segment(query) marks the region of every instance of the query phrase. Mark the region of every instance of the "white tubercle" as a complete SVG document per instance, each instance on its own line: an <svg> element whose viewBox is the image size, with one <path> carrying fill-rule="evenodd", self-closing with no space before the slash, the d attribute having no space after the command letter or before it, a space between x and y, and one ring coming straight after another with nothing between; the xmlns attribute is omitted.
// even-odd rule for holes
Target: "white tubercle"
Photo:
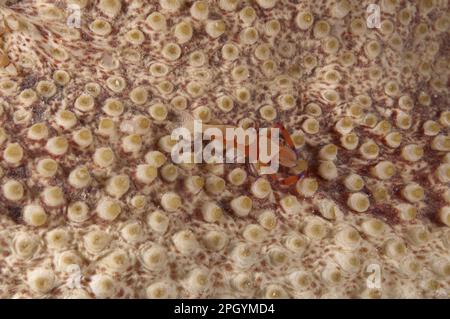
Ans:
<svg viewBox="0 0 450 319"><path fill-rule="evenodd" d="M150 284L146 289L146 294L147 298L152 299L164 299L173 298L174 294L174 290L172 285L169 283L165 281L160 281Z"/></svg>
<svg viewBox="0 0 450 319"><path fill-rule="evenodd" d="M233 288L241 292L246 293L251 292L254 288L254 280L250 274L243 272L241 272L234 276L231 280L231 284Z"/></svg>
<svg viewBox="0 0 450 319"><path fill-rule="evenodd" d="M425 197L425 192L423 188L423 187L418 184L413 182L406 185L404 187L401 192L404 198L408 201L412 203L414 203L422 201Z"/></svg>
<svg viewBox="0 0 450 319"><path fill-rule="evenodd" d="M297 27L301 29L302 30L306 30L310 28L314 22L314 18L311 12L305 11L300 11L297 15L295 19L295 20Z"/></svg>
<svg viewBox="0 0 450 319"><path fill-rule="evenodd" d="M368 197L366 194L358 192L359 193L353 193L349 195L347 202L348 207L354 211L360 213L365 212L370 206L370 202Z"/></svg>
<svg viewBox="0 0 450 319"><path fill-rule="evenodd" d="M67 248L69 245L71 240L71 236L70 232L67 231L67 229L60 228L56 228L46 233L45 237L46 243L48 248L54 250L59 250L57 251Z"/></svg>
<svg viewBox="0 0 450 319"><path fill-rule="evenodd" d="M445 225L450 227L450 206L444 206L440 208L439 213L439 220Z"/></svg>
<svg viewBox="0 0 450 319"><path fill-rule="evenodd" d="M70 204L69 205L67 209L67 216L69 220L76 223L80 223L83 222L89 218L89 209L88 205L84 202L81 201L77 201Z"/></svg>
<svg viewBox="0 0 450 319"><path fill-rule="evenodd" d="M148 215L147 219L147 223L150 228L154 231L161 234L165 233L168 229L170 220L168 216L166 215L161 211L157 210Z"/></svg>
<svg viewBox="0 0 450 319"><path fill-rule="evenodd" d="M333 7L332 12L333 16L339 19L341 19L345 17L350 11L352 7L351 6L350 2L347 0L339 0Z"/></svg>
<svg viewBox="0 0 450 319"><path fill-rule="evenodd" d="M25 222L29 225L39 227L37 226L41 226L46 223L47 219L47 215L45 211L40 205L34 204L29 204L24 207L23 212L23 218Z"/></svg>
<svg viewBox="0 0 450 319"><path fill-rule="evenodd" d="M254 224L248 224L243 231L243 236L246 241L253 243L260 243L266 239L266 231L260 225Z"/></svg>
<svg viewBox="0 0 450 319"><path fill-rule="evenodd" d="M5 182L2 186L2 191L3 195L7 200L12 201L18 201L22 199L25 195L25 190L23 185L19 181L12 179L10 179Z"/></svg>
<svg viewBox="0 0 450 319"><path fill-rule="evenodd" d="M450 152L450 136L441 135L441 134L434 137L431 143L431 148L436 151L441 151Z"/></svg>
<svg viewBox="0 0 450 319"><path fill-rule="evenodd" d="M260 199L266 198L271 192L271 186L268 180L264 178L259 178L252 184L251 189L251 191L254 196Z"/></svg>
<svg viewBox="0 0 450 319"><path fill-rule="evenodd" d="M317 206L321 215L325 218L329 220L334 220L342 216L342 212L337 204L332 200L326 199L321 199L317 204Z"/></svg>
<svg viewBox="0 0 450 319"><path fill-rule="evenodd" d="M172 240L177 250L184 255L192 255L196 253L200 248L199 244L193 232L189 230L181 230L183 231L179 231L172 236Z"/></svg>
<svg viewBox="0 0 450 319"><path fill-rule="evenodd" d="M41 194L42 199L44 203L48 206L53 207L57 207L62 206L65 202L64 194L62 189L58 186L48 186L46 187L45 187Z"/></svg>
<svg viewBox="0 0 450 319"><path fill-rule="evenodd" d="M432 270L440 277L448 279L450 276L450 262L446 259L444 258L440 258L434 262L432 266Z"/></svg>
<svg viewBox="0 0 450 319"><path fill-rule="evenodd" d="M162 195L161 200L161 206L168 212L174 212L178 210L182 204L182 201L179 195L173 192L167 192Z"/></svg>
<svg viewBox="0 0 450 319"><path fill-rule="evenodd" d="M311 275L306 271L304 271L298 270L300 271L295 271L290 274L289 275L289 280L297 291L304 291L310 289L313 279Z"/></svg>
<svg viewBox="0 0 450 319"><path fill-rule="evenodd" d="M272 211L268 210L264 211L258 215L258 221L261 226L267 230L269 230L269 231L275 228L277 224L277 220L276 216Z"/></svg>
<svg viewBox="0 0 450 319"><path fill-rule="evenodd" d="M332 286L335 286L341 284L344 279L342 273L339 269L339 268L334 265L327 265L324 269L321 274L323 280L327 283Z"/></svg>
<svg viewBox="0 0 450 319"><path fill-rule="evenodd" d="M430 238L430 234L428 230L423 226L418 225L416 226L412 226L407 229L407 234L408 242L414 245L419 245L417 246L424 244L428 242Z"/></svg>
<svg viewBox="0 0 450 319"><path fill-rule="evenodd" d="M137 166L136 171L136 176L139 181L145 184L149 184L154 181L157 176L157 170L154 166L147 164L141 164Z"/></svg>
<svg viewBox="0 0 450 319"><path fill-rule="evenodd" d="M247 268L254 264L257 260L257 253L253 247L249 244L242 243L238 243L233 249L231 253L232 258L237 266L241 268Z"/></svg>
<svg viewBox="0 0 450 319"><path fill-rule="evenodd" d="M88 252L93 254L97 254L104 250L109 244L111 240L111 235L106 232L99 230L93 230L89 232L83 237L84 246Z"/></svg>
<svg viewBox="0 0 450 319"><path fill-rule="evenodd" d="M372 175L382 180L386 180L389 179L395 174L396 170L395 166L392 162L388 161L381 161L373 167L372 166L371 171Z"/></svg>
<svg viewBox="0 0 450 319"><path fill-rule="evenodd" d="M208 202L204 203L201 209L204 220L207 222L213 223L221 221L223 217L223 211L221 207L219 206L214 202Z"/></svg>
<svg viewBox="0 0 450 319"><path fill-rule="evenodd" d="M50 292L54 288L55 282L55 275L53 271L49 269L43 268L38 268L28 272L27 277L28 284L30 288L34 291L38 293L43 294Z"/></svg>
<svg viewBox="0 0 450 319"><path fill-rule="evenodd" d="M320 176L321 177L326 180L332 180L336 179L338 175L338 171L336 165L331 161L321 161L318 168L318 172Z"/></svg>
<svg viewBox="0 0 450 319"><path fill-rule="evenodd" d="M296 254L300 256L307 248L309 243L309 239L305 236L300 234L292 234L285 238L284 243L287 249L288 249Z"/></svg>
<svg viewBox="0 0 450 319"><path fill-rule="evenodd" d="M296 197L292 195L287 195L280 200L280 204L284 211L289 214L297 214L301 211L301 207L300 203Z"/></svg>
<svg viewBox="0 0 450 319"><path fill-rule="evenodd" d="M118 217L122 210L121 205L116 200L107 198L105 197L98 202L96 209L97 215L102 219L108 221L112 221Z"/></svg>
<svg viewBox="0 0 450 319"><path fill-rule="evenodd" d="M256 0L257 3L261 8L266 9L270 9L274 7L278 2L278 0Z"/></svg>
<svg viewBox="0 0 450 319"><path fill-rule="evenodd" d="M336 243L344 249L352 250L357 248L360 244L361 242L361 238L357 230L352 227L348 226L344 226L340 231L336 233L335 238Z"/></svg>
<svg viewBox="0 0 450 319"><path fill-rule="evenodd" d="M347 189L353 192L357 192L361 190L364 186L365 183L363 179L360 175L352 173L352 174L347 175L344 180L344 184Z"/></svg>
<svg viewBox="0 0 450 319"><path fill-rule="evenodd" d="M225 11L234 11L237 7L240 1L241 0L219 0L218 3L219 8Z"/></svg>
<svg viewBox="0 0 450 319"><path fill-rule="evenodd" d="M450 181L450 163L446 163L439 165L438 168L437 167L435 174L439 181L443 183L449 183Z"/></svg>
<svg viewBox="0 0 450 319"><path fill-rule="evenodd" d="M119 14L120 11L122 7L122 3L121 0L100 0L98 4L98 8L105 14L110 17L114 17Z"/></svg>
<svg viewBox="0 0 450 319"><path fill-rule="evenodd" d="M324 146L319 150L319 158L326 161L332 161L336 160L338 150L335 144L328 144Z"/></svg>
<svg viewBox="0 0 450 319"><path fill-rule="evenodd" d="M382 220L374 218L369 218L362 223L362 228L364 232L365 233L370 236L376 237L380 237L384 233L386 229L386 225L385 224Z"/></svg>
<svg viewBox="0 0 450 319"><path fill-rule="evenodd" d="M280 285L276 284L269 284L265 289L264 294L264 298L269 299L285 299L289 296L285 289Z"/></svg>
<svg viewBox="0 0 450 319"><path fill-rule="evenodd" d="M115 249L102 259L102 262L104 266L106 266L107 270L111 273L118 273L126 271L131 265L131 262L130 257L126 251L122 249Z"/></svg>
<svg viewBox="0 0 450 319"><path fill-rule="evenodd" d="M406 203L402 203L395 206L398 212L398 215L402 220L409 221L413 220L416 217L417 213L417 208L414 206L410 204Z"/></svg>
<svg viewBox="0 0 450 319"><path fill-rule="evenodd" d="M111 196L118 198L122 197L129 189L130 187L130 179L127 175L123 174L119 174L111 177L107 180L105 191Z"/></svg>
<svg viewBox="0 0 450 319"><path fill-rule="evenodd" d="M208 2L206 1L195 1L192 5L190 9L190 13L192 17L198 20L206 20L208 16L209 12L208 6Z"/></svg>
<svg viewBox="0 0 450 319"><path fill-rule="evenodd" d="M402 239L398 238L393 238L388 240L387 240L385 244L385 253L390 257L396 259L400 258L405 256L407 252L407 248L405 244Z"/></svg>
<svg viewBox="0 0 450 319"><path fill-rule="evenodd" d="M228 239L227 235L223 232L213 230L206 233L203 238L203 242L206 248L213 251L219 251L225 248L228 243Z"/></svg>
<svg viewBox="0 0 450 319"><path fill-rule="evenodd" d="M62 136L57 136L49 139L46 144L46 150L51 154L57 156L61 156L65 154L68 150L69 146L68 142L66 138Z"/></svg>
<svg viewBox="0 0 450 319"><path fill-rule="evenodd" d="M56 270L69 273L74 271L81 270L82 259L81 258L76 251L72 250L67 250L62 252L55 255L54 261Z"/></svg>
<svg viewBox="0 0 450 319"><path fill-rule="evenodd" d="M421 270L423 266L422 264L417 258L413 257L407 257L403 259L402 259L400 263L400 270L406 275L412 278L413 278L418 275L418 274Z"/></svg>
<svg viewBox="0 0 450 319"><path fill-rule="evenodd" d="M92 276L90 280L89 286L91 290L95 297L103 299L106 298L110 298L114 297L115 293L116 293L118 288L117 283L111 276L107 275L99 274L95 274L97 275Z"/></svg>
<svg viewBox="0 0 450 319"><path fill-rule="evenodd" d="M162 153L158 151L150 151L145 155L145 159L146 163L156 168L158 168L162 166L166 161L167 160L166 156Z"/></svg>
<svg viewBox="0 0 450 319"><path fill-rule="evenodd" d="M97 149L96 148L93 158L94 163L100 167L103 168L109 167L113 165L115 161L115 156L113 150L109 147L101 147Z"/></svg>
<svg viewBox="0 0 450 319"><path fill-rule="evenodd" d="M314 178L307 177L305 178L299 179L296 184L296 190L299 195L309 198L309 197L313 197L314 195L317 191L319 187L319 185L318 181Z"/></svg>
<svg viewBox="0 0 450 319"><path fill-rule="evenodd" d="M121 229L120 233L122 237L126 242L131 243L137 243L142 241L145 235L144 229L143 228L140 222L136 221L130 221Z"/></svg>
<svg viewBox="0 0 450 319"><path fill-rule="evenodd" d="M45 123L36 123L29 128L27 132L27 137L30 139L35 140L39 140L46 139L48 136L48 129Z"/></svg>
<svg viewBox="0 0 450 319"><path fill-rule="evenodd" d="M148 248L142 251L141 256L144 266L148 269L152 271L160 271L166 267L168 260L167 250L163 247L159 245L153 245Z"/></svg>
<svg viewBox="0 0 450 319"><path fill-rule="evenodd" d="M146 22L151 29L155 31L164 31L167 27L167 22L165 17L162 13L158 12L153 12L147 16L146 21Z"/></svg>
<svg viewBox="0 0 450 319"><path fill-rule="evenodd" d="M282 267L288 264L289 264L289 257L290 253L282 247L276 246L272 247L268 250L268 260L271 266L276 267Z"/></svg>
<svg viewBox="0 0 450 319"><path fill-rule="evenodd" d="M230 202L230 206L234 213L238 216L243 217L247 216L250 212L253 204L251 198L247 196L240 196L236 198L235 198Z"/></svg>
<svg viewBox="0 0 450 319"><path fill-rule="evenodd" d="M170 12L175 12L179 10L183 4L183 1L181 0L159 0L159 3L162 9L166 10Z"/></svg>
<svg viewBox="0 0 450 319"><path fill-rule="evenodd" d="M92 133L90 130L91 129L83 128L73 132L72 137L72 139L79 148L84 149L90 146L93 142L93 138Z"/></svg>
<svg viewBox="0 0 450 319"><path fill-rule="evenodd" d="M86 187L90 184L91 180L91 176L88 170L85 166L80 166L76 168L69 174L68 181L71 186L78 189Z"/></svg>
<svg viewBox="0 0 450 319"><path fill-rule="evenodd" d="M338 252L336 256L336 260L340 267L345 271L351 273L355 273L359 271L361 267L361 261L358 255L354 253L346 252Z"/></svg>
<svg viewBox="0 0 450 319"><path fill-rule="evenodd" d="M217 38L219 37L224 33L226 29L226 25L224 21L222 20L208 20L206 23L206 25L205 30L208 35L213 38Z"/></svg>
<svg viewBox="0 0 450 319"><path fill-rule="evenodd" d="M19 257L24 259L32 257L37 250L39 245L39 243L38 238L37 238L33 235L26 233L22 232L15 234L13 241L12 248L14 252L15 255Z"/></svg>
<svg viewBox="0 0 450 319"><path fill-rule="evenodd" d="M189 176L185 178L184 184L185 188L191 193L195 194L199 192L203 187L205 183L204 178L200 176L196 175L192 175L194 176Z"/></svg>
<svg viewBox="0 0 450 319"><path fill-rule="evenodd" d="M325 221L322 219L318 217L312 217L311 219L307 221L303 228L303 232L309 239L314 240L319 240L327 236L328 232L328 226L327 226Z"/></svg>
<svg viewBox="0 0 450 319"><path fill-rule="evenodd" d="M208 270L204 268L194 268L188 275L188 277L186 281L186 286L187 290L192 292L194 293L198 293L206 291L210 286L211 284L210 279L210 275Z"/></svg>

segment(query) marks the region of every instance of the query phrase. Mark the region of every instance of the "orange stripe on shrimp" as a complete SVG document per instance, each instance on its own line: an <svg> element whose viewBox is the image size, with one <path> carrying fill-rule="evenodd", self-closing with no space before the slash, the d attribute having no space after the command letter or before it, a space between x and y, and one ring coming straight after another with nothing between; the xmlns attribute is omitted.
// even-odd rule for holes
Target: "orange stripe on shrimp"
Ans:
<svg viewBox="0 0 450 319"><path fill-rule="evenodd" d="M285 128L283 124L279 123L278 123L273 127L275 128L279 128L282 136L286 142L291 148L295 150L295 145L289 133L286 128Z"/></svg>

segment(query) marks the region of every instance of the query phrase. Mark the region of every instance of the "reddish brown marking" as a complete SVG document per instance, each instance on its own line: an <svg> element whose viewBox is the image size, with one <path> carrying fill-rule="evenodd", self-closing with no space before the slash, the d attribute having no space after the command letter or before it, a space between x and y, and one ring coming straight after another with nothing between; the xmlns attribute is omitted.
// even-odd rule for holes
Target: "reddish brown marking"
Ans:
<svg viewBox="0 0 450 319"><path fill-rule="evenodd" d="M285 186L290 186L294 184L298 181L299 177L295 175L291 175L293 176L290 176L281 180L280 183L281 184Z"/></svg>

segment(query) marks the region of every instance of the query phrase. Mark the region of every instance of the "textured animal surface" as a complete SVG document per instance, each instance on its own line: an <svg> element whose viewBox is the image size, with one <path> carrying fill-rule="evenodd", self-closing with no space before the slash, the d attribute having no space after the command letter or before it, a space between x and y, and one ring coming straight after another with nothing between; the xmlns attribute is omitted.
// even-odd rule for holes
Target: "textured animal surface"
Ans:
<svg viewBox="0 0 450 319"><path fill-rule="evenodd" d="M441 0L381 0L367 13L371 1L349 0L215 0L211 1L169 0L149 1L135 0L0 1L0 298L449 298L450 277L450 81L449 2ZM290 134L298 157L294 166L281 168L283 176L303 176L289 188L243 164L173 164L170 153L174 143L169 134L187 119L199 119L206 124L263 128L282 123Z"/></svg>

